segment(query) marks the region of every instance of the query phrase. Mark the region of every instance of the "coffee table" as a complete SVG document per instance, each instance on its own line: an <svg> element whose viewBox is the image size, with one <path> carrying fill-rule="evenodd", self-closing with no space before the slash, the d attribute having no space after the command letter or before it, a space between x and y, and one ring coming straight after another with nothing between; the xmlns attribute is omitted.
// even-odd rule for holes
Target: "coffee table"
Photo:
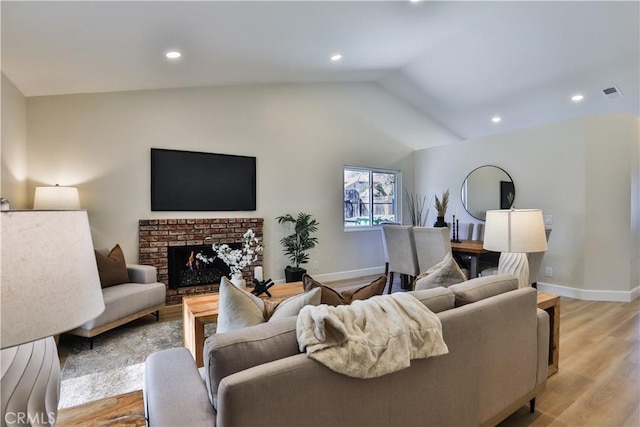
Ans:
<svg viewBox="0 0 640 427"><path fill-rule="evenodd" d="M205 336L204 330L205 324L217 322L218 312L219 294L216 293L183 298L183 318L184 346L189 349L193 356L198 367L203 367L203 352ZM303 286L302 282L293 282L289 283L277 284L268 289L272 296L270 298L263 294L261 298L276 302L299 294L304 292Z"/></svg>

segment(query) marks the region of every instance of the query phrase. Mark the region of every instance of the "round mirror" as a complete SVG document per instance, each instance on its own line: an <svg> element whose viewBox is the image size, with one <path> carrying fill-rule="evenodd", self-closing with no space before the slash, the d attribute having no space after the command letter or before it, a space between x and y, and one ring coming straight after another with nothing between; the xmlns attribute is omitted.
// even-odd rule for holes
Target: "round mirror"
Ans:
<svg viewBox="0 0 640 427"><path fill-rule="evenodd" d="M469 214L477 219L485 220L487 210L504 209L509 209L513 204L515 197L515 189L513 181L509 174L501 168L494 166L488 165L479 167L474 170L467 176L462 185L461 196L463 205Z"/></svg>

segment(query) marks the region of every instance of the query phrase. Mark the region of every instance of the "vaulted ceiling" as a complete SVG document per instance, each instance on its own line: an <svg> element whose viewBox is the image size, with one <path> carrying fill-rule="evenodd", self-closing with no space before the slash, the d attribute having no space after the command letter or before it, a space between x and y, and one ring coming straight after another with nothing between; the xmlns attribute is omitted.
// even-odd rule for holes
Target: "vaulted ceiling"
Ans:
<svg viewBox="0 0 640 427"><path fill-rule="evenodd" d="M1 71L27 96L34 96L147 89L243 84L370 81L407 101L462 138L476 138L509 130L590 114L625 111L640 115L640 1L583 1L484 2L428 1L400 1L197 1L104 1L37 2L5 1L1 2ZM615 85L623 96L607 99L601 90ZM169 50L180 50L182 58L168 61L164 55ZM570 101L574 94L584 95L581 102ZM333 62L329 58L339 52L343 59ZM498 124L490 121L495 115L503 119Z"/></svg>

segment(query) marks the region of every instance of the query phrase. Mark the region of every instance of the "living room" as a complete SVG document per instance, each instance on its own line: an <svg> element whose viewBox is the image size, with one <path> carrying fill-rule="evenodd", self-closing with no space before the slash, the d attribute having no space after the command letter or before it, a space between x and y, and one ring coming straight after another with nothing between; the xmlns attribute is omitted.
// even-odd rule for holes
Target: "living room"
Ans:
<svg viewBox="0 0 640 427"><path fill-rule="evenodd" d="M342 176L345 164L401 171L402 189L430 197L451 189L451 211L459 212L461 222L479 222L465 212L458 195L465 176L478 166L495 165L507 170L515 182L517 208L538 208L553 218L553 231L543 265L552 268L553 276L539 278L540 289L567 297L601 301L635 301L640 295L640 148L638 108L638 3L632 2L611 6L612 17L632 17L630 27L615 21L623 39L635 39L636 50L618 61L634 64L635 82L622 84L622 76L586 79L575 84L576 90L589 91L583 104L571 104L570 93L553 94L570 108L554 117L539 108L527 111L519 128L509 122L519 109L502 110L495 99L485 106L486 123L475 123L471 136L450 130L453 124L430 116L398 88L403 72L390 68L369 78L348 76L358 70L349 67L349 53L345 50L341 64L315 58L324 72L340 71L344 75L331 79L299 78L300 72L277 79L232 80L223 56L206 74L222 73L227 82L211 84L202 74L182 79L189 61L198 54L187 46L181 62L169 62L162 57L169 36L148 45L150 74L141 79L128 69L124 59L114 71L126 83L114 88L105 85L99 68L75 76L64 90L54 86L80 62L64 64L61 70L45 59L26 67L13 43L22 42L28 25L5 23L5 19L73 15L72 8L56 11L63 3L21 5L2 2L2 197L9 200L13 209L32 209L35 187L43 185L77 186L82 208L88 211L94 246L107 249L120 244L129 263L138 261L138 220L147 219L252 216L264 218L264 275L281 281L286 260L279 242L285 231L275 217L305 210L319 220L319 245L312 252L311 275L327 281L366 276L383 272L384 255L379 228L345 233L342 215ZM150 148L162 148L253 156L257 157L257 208L255 212L158 212L150 210ZM124 4L92 6L82 1L77 13L97 6L92 19L75 25L60 39L50 41L58 47L97 34L116 31L106 16L128 15L116 9ZM99 49L79 44L70 49L85 52L86 60L102 66ZM599 91L611 85L620 85L624 98L609 102ZM167 86L154 84L154 72L172 80ZM489 122L495 111L506 111L500 125ZM539 97L551 96L550 89L534 85ZM270 70L268 64L248 63L244 67ZM415 12L430 5L402 3ZM534 52L537 40L523 40ZM427 223L435 222L435 209L431 208ZM606 61L595 67L615 69ZM450 98L460 97L460 92L448 91ZM33 74L23 74L21 67L30 68ZM602 34L594 30L589 40Z"/></svg>

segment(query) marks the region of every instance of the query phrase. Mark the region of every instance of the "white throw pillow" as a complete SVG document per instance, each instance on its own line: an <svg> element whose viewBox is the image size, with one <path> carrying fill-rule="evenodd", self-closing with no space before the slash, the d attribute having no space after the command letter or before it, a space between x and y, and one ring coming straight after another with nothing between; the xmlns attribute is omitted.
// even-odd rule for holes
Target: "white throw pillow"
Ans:
<svg viewBox="0 0 640 427"><path fill-rule="evenodd" d="M453 258L451 254L447 253L442 261L417 277L415 281L414 290L428 289L438 287L447 287L466 281L467 278Z"/></svg>
<svg viewBox="0 0 640 427"><path fill-rule="evenodd" d="M321 293L320 288L294 296L277 303L265 300L234 286L227 278L223 277L220 284L219 292L218 315L216 333L222 333L267 322L272 319L277 319L289 316L296 316L305 305L320 305Z"/></svg>

